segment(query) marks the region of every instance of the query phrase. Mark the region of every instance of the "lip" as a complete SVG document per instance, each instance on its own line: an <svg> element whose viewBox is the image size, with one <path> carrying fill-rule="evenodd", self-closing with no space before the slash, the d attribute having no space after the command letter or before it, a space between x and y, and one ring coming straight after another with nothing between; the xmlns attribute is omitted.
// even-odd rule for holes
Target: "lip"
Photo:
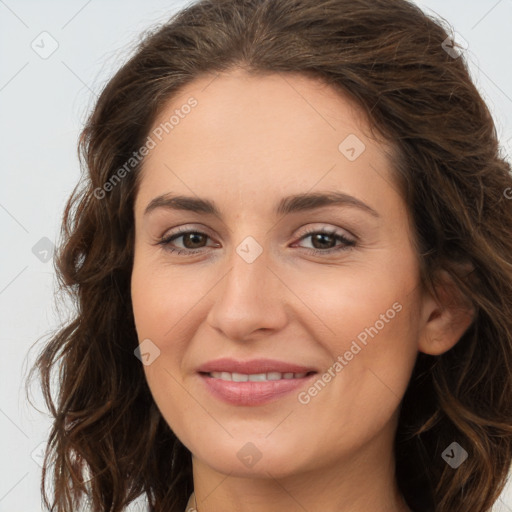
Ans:
<svg viewBox="0 0 512 512"><path fill-rule="evenodd" d="M255 359L247 361L239 361L232 359L224 358L208 362L200 366L197 370L200 378L204 382L207 389L214 397L228 404L239 406L257 406L274 402L303 386L318 373L314 368L292 363L267 359ZM309 373L302 378L284 379L269 381L251 381L243 382L227 381L209 376L209 372L223 372L248 374L267 373L272 371L283 373Z"/></svg>

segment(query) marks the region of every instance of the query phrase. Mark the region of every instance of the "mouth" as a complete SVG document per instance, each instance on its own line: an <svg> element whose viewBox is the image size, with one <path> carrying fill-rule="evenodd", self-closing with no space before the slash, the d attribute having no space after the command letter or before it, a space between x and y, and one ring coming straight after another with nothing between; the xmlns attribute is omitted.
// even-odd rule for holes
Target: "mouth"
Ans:
<svg viewBox="0 0 512 512"><path fill-rule="evenodd" d="M203 375L213 378L225 381L238 382L260 382L284 380L301 379L315 373L314 371L297 373L289 372L284 373L275 371L271 371L273 372L248 374L232 372L207 372L209 373L199 372Z"/></svg>
<svg viewBox="0 0 512 512"><path fill-rule="evenodd" d="M245 361L238 361L230 359L222 359L207 363L198 369L198 374L211 395L222 402L238 406L255 406L267 404L283 398L299 388L304 386L319 372L315 369L296 364L264 359Z"/></svg>

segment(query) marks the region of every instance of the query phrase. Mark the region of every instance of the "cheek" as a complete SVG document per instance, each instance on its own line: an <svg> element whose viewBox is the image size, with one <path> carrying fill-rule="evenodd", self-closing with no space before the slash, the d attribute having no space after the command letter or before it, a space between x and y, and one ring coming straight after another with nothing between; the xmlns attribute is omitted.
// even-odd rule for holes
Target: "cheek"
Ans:
<svg viewBox="0 0 512 512"><path fill-rule="evenodd" d="M303 312L297 320L315 328L315 340L323 345L331 354L343 352L350 349L351 341L356 340L363 346L369 346L371 341L387 339L387 343L380 343L385 352L387 347L397 347L406 342L415 321L415 307L418 300L416 275L414 267L408 268L407 261L394 267L385 263L377 265L356 265L323 270L315 273L302 271L284 276L286 281L293 283L293 292L304 304Z"/></svg>
<svg viewBox="0 0 512 512"><path fill-rule="evenodd" d="M142 261L136 261L132 272L131 287L133 311L139 340L153 337L161 342L166 338L166 334L174 336L174 326L178 326L192 306L195 292L190 291L197 287L198 283L187 282L185 273L178 271L172 272L164 266Z"/></svg>
<svg viewBox="0 0 512 512"><path fill-rule="evenodd" d="M179 270L172 272L164 266L158 268L142 258L135 261L132 273L131 287L133 311L139 344L147 343L148 338L157 348L152 347L158 354L150 364L143 366L147 382L155 402L168 423L185 438L190 434L186 428L182 433L180 415L190 407L191 400L183 385L185 375L182 368L183 363L186 359L187 349L198 319L197 314L201 311L197 300L206 293L208 288L199 290L197 277Z"/></svg>
<svg viewBox="0 0 512 512"><path fill-rule="evenodd" d="M295 292L305 300L315 314L308 313L309 326L315 325L314 336L316 342L322 346L328 357L325 380L329 381L321 393L338 412L342 407L344 420L356 423L361 416L370 415L370 408L377 418L389 418L401 399L407 387L417 355L418 320L417 309L419 299L414 261L411 257L410 269L405 260L400 261L401 272L398 264L385 266L344 269L337 269L337 275L319 274L314 278L295 280ZM318 400L311 396L312 401Z"/></svg>
<svg viewBox="0 0 512 512"><path fill-rule="evenodd" d="M332 452L338 454L358 447L362 448L379 432L396 419L397 410L408 385L417 355L417 326L413 304L415 299L409 287L404 284L386 282L382 275L380 280L372 281L380 285L361 286L361 282L350 287L347 279L343 290L333 289L332 285L319 286L318 299L324 303L322 319L330 328L321 328L325 335L316 337L329 355L328 365L317 381L301 395L305 416L315 417L315 429L323 428L322 437ZM316 455L321 454L321 447L315 445Z"/></svg>

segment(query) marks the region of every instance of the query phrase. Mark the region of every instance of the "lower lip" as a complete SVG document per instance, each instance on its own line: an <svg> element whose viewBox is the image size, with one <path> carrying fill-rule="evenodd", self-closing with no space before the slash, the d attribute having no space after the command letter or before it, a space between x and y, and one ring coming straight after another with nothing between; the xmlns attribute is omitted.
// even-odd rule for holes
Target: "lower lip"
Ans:
<svg viewBox="0 0 512 512"><path fill-rule="evenodd" d="M317 374L312 374L301 378L287 379L283 379L272 381L253 381L241 382L227 381L220 379L211 377L206 374L199 374L209 390L214 396L223 401L233 405L244 406L254 406L261 405L273 402L286 395L303 386Z"/></svg>

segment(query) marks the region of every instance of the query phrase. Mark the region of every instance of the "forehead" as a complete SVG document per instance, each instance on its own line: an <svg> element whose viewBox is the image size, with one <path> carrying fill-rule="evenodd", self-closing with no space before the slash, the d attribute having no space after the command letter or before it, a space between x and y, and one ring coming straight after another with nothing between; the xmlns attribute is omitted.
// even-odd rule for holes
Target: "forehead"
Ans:
<svg viewBox="0 0 512 512"><path fill-rule="evenodd" d="M154 123L152 130L159 130L164 138L176 140L193 132L194 136L203 140L200 149L206 149L210 143L216 147L230 145L231 140L226 140L227 135L246 141L245 149L264 151L263 147L257 147L256 142L269 142L279 135L278 142L289 142L288 147L298 150L300 142L310 149L318 146L318 140L330 134L328 142L333 141L335 152L343 132L351 133L360 132L368 127L361 109L351 100L320 80L293 73L254 75L238 69L227 73L204 76L185 86L165 104ZM255 144L247 144L249 135L255 137ZM190 109L187 105L192 97L196 105ZM169 120L173 126L169 128Z"/></svg>
<svg viewBox="0 0 512 512"><path fill-rule="evenodd" d="M284 193L301 193L316 188L338 190L368 198L383 192L383 184L394 185L391 175L390 146L369 137L370 131L362 111L349 99L319 80L295 74L250 75L242 70L228 73L204 76L187 85L163 107L149 132L155 143L143 164L138 202L149 200L158 193L169 191L177 193L207 195L222 193L225 198L238 198L237 206L248 205L259 198L267 201Z"/></svg>

